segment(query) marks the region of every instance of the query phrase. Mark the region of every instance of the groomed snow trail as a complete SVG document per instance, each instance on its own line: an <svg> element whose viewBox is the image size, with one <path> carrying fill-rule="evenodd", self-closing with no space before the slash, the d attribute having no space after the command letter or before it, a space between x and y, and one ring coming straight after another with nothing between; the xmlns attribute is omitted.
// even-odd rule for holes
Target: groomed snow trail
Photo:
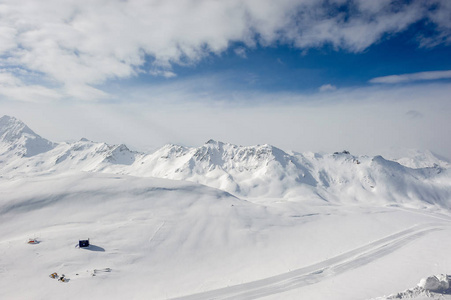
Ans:
<svg viewBox="0 0 451 300"><path fill-rule="evenodd" d="M315 264L292 271L263 279L228 287L181 297L173 298L173 300L234 299L255 299L283 292L317 283L330 277L335 276L367 264L377 259L387 255L409 243L431 232L440 230L446 224L440 223L430 223L426 224L416 225L412 227L342 254Z"/></svg>

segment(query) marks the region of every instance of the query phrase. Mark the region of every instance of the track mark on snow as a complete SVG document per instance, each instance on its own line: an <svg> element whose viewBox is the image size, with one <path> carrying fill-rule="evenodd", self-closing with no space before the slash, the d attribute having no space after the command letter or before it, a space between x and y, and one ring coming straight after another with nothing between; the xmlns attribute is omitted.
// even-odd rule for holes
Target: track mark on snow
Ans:
<svg viewBox="0 0 451 300"><path fill-rule="evenodd" d="M250 282L228 287L176 298L172 299L184 300L221 299L255 299L317 283L327 278L341 274L365 265L377 259L385 256L391 253L409 243L431 232L441 230L442 223L438 224L427 224L417 225L355 249L315 264L292 271L274 276Z"/></svg>

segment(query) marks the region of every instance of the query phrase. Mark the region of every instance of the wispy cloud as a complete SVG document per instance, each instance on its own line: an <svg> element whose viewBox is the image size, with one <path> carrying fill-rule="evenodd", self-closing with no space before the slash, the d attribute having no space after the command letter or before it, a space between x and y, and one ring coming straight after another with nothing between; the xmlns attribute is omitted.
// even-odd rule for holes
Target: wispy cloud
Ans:
<svg viewBox="0 0 451 300"><path fill-rule="evenodd" d="M411 119L419 119L424 117L424 115L420 112L416 110L410 110L406 112L406 116Z"/></svg>
<svg viewBox="0 0 451 300"><path fill-rule="evenodd" d="M61 99L61 93L53 89L47 88L43 86L35 84L25 84L14 72L9 72L0 70L0 96L1 96L10 100L13 100L29 102L46 102L53 101Z"/></svg>
<svg viewBox="0 0 451 300"><path fill-rule="evenodd" d="M413 73L408 74L394 75L379 77L374 78L369 81L371 83L392 84L399 83L404 83L418 81L436 80L445 79L451 79L451 69L446 71L433 71Z"/></svg>
<svg viewBox="0 0 451 300"><path fill-rule="evenodd" d="M338 88L336 86L329 84L326 84L322 85L319 89L320 92L334 91Z"/></svg>
<svg viewBox="0 0 451 300"><path fill-rule="evenodd" d="M246 49L243 47L239 47L234 49L235 54L241 57L242 58L247 58Z"/></svg>
<svg viewBox="0 0 451 300"><path fill-rule="evenodd" d="M113 0L109 1L93 0L89 1L17 0L3 0L0 9L0 66L7 67L16 66L41 73L50 81L59 85L59 89L64 98L68 97L91 99L104 94L98 87L109 80L133 77L145 72L155 75L169 77L174 76L173 65L193 65L210 55L220 55L236 42L248 47L286 44L302 50L327 44L334 48L354 52L361 52L385 36L400 32L419 20L426 20L435 26L437 34L422 44L449 43L451 35L449 15L451 7L448 0L394 2L390 1L369 1L363 0L341 1L281 0L276 3L272 0L241 0L219 1L197 0L163 1ZM88 87L80 89L74 94L73 86ZM246 53L239 50L238 55Z"/></svg>

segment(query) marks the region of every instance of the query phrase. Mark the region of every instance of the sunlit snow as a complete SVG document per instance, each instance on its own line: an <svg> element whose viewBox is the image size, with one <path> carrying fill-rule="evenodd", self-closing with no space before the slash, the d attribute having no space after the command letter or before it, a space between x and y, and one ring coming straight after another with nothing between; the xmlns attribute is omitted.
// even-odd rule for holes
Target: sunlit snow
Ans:
<svg viewBox="0 0 451 300"><path fill-rule="evenodd" d="M449 163L429 152L393 161L380 156L355 156L343 149L329 154L288 152L270 145L242 146L211 140L197 148L167 145L152 153L133 152L124 145L110 145L83 139L72 143L47 141L15 118L5 116L0 119L0 299L79 299L81 294L87 299L386 299L415 297L419 299L450 299L448 276L451 271L449 252L451 248L451 179ZM91 242L88 248L77 247L79 239ZM58 280L64 274L65 282Z"/></svg>

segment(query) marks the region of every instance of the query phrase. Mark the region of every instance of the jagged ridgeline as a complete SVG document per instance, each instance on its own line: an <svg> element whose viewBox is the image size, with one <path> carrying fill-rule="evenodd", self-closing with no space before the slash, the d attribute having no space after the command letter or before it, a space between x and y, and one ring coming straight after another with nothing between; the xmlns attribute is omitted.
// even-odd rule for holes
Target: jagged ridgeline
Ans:
<svg viewBox="0 0 451 300"><path fill-rule="evenodd" d="M427 152L419 158L403 158L398 161L391 161L379 156L356 156L345 150L329 154L286 152L271 145L241 146L211 140L199 147L193 148L170 144L163 147L152 153L142 153L129 150L126 145L110 145L82 139L74 143L62 142L58 143L49 141L36 134L21 121L13 117L3 116L0 120L0 149L1 171L3 177L27 176L38 173L52 173L72 171L98 172L191 181L214 187L244 198L281 198L289 200L316 200L336 203L345 202L361 202L388 205L406 205L418 207L434 205L446 208L451 208L451 177L449 169L449 163Z"/></svg>

